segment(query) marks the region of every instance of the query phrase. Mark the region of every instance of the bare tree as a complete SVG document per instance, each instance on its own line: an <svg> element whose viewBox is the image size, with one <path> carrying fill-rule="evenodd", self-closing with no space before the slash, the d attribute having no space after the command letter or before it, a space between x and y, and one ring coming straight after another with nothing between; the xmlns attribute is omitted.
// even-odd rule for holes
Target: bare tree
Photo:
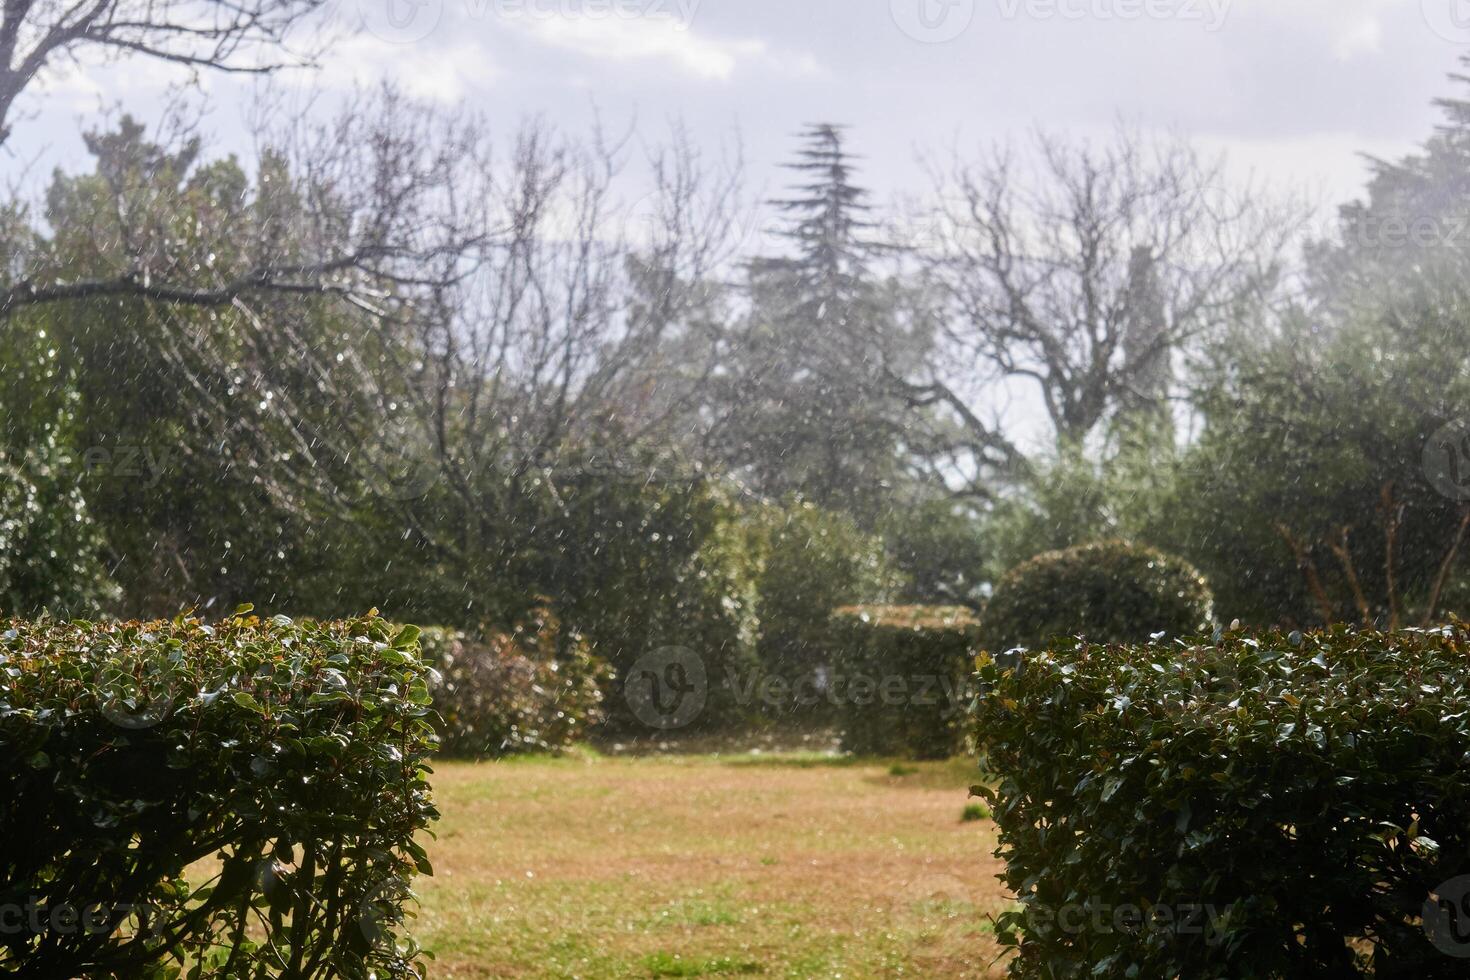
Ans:
<svg viewBox="0 0 1470 980"><path fill-rule="evenodd" d="M15 102L44 69L66 62L78 63L90 52L102 56L138 55L190 67L232 72L267 73L286 65L307 63L314 52L306 42L294 51L291 43L303 22L323 5L326 0L5 0L0 6L0 145L8 138Z"/></svg>
<svg viewBox="0 0 1470 980"><path fill-rule="evenodd" d="M295 490L325 489L341 500L341 481L389 486L378 502L448 559L480 560L504 526L504 516L532 484L551 488L594 467L638 466L638 446L678 444L719 351L716 272L730 260L739 224L739 163L707 164L677 130L671 143L648 150L646 172L630 181L627 139L569 139L536 122L526 124L502 152L473 117L441 117L389 93L383 101L356 106L330 125L302 125L263 141L308 195L272 211L290 230L257 224L255 268L302 268L297 250L306 249L318 295L338 296L349 305L356 340L323 351L290 331L291 314L252 313L260 346L252 357L263 391L279 391L269 373L309 365L310 390L331 392L331 415L318 416L277 396L265 399L278 421L266 444L292 437L302 461ZM402 493L404 479L434 492L459 519L437 529L425 526L418 493ZM265 292L273 305L289 301L292 293Z"/></svg>
<svg viewBox="0 0 1470 980"><path fill-rule="evenodd" d="M1206 161L1189 144L1173 139L1150 141L1122 129L1104 146L1075 145L1041 134L1024 172L1008 149L998 149L978 163L959 159L933 175L937 196L928 266L947 308L950 369L908 387L916 402L947 404L984 457L1012 467L1021 457L998 421L980 410L997 383L1023 381L1037 391L1059 442L1080 444L1130 406L1170 414L1163 402L1180 390L1179 355L1261 305L1280 279L1282 254L1297 228L1281 214L1229 188L1219 162Z"/></svg>
<svg viewBox="0 0 1470 980"><path fill-rule="evenodd" d="M472 115L435 113L392 92L359 99L331 120L278 107L263 112L253 176L228 162L199 162L191 145L166 152L125 131L96 175L66 179L51 195L67 218L28 264L31 277L57 292L87 281L129 286L76 292L61 330L99 352L101 373L109 374L114 335L149 348L137 361L186 417L194 452L243 474L278 512L308 523L328 517L387 528L431 562L488 575L501 557L527 550L538 524L517 519L533 500L556 499L591 480L649 481L661 447L699 445L699 394L723 347L721 270L729 266L742 223L739 160L705 160L682 135L637 155L630 137L571 139L533 121L501 143ZM49 307L20 304L11 317L19 323Z"/></svg>

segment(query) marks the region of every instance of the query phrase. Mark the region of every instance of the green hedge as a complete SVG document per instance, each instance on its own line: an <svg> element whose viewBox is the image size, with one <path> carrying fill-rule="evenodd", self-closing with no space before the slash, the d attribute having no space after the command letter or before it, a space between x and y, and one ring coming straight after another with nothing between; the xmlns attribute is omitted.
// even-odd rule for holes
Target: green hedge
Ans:
<svg viewBox="0 0 1470 980"><path fill-rule="evenodd" d="M1149 548L1114 540L1043 554L1019 565L1000 580L983 613L982 643L996 653L1018 647L1040 648L1058 636L1084 636L1093 643L1143 643L1159 632L1174 637L1192 635L1207 626L1213 615L1213 599L1204 578L1186 562Z"/></svg>
<svg viewBox="0 0 1470 980"><path fill-rule="evenodd" d="M994 810L1009 887L1019 896L1020 908L1001 917L997 934L1019 952L1010 969L1013 977L1429 977L1466 975L1470 942L1470 803L1470 632L1459 626L1435 632L1226 635L1214 641L1136 647L1071 645L1026 657L1019 673L982 657L976 727L991 785L976 788Z"/></svg>
<svg viewBox="0 0 1470 980"><path fill-rule="evenodd" d="M957 607L914 607L860 606L835 610L830 628L833 657L830 698L838 704L843 748L856 754L944 759L962 751L967 737L966 712L969 705L968 681L974 669L977 623L969 609Z"/></svg>
<svg viewBox="0 0 1470 980"><path fill-rule="evenodd" d="M379 618L312 625L240 615L212 626L193 619L148 623L0 622L0 974L49 978L282 977L405 977L414 975L418 947L397 933L412 876L431 871L416 837L437 817L426 778L433 737L425 670L415 652L416 630L392 628Z"/></svg>
<svg viewBox="0 0 1470 980"><path fill-rule="evenodd" d="M478 639L450 628L425 629L419 639L424 659L434 670L430 685L442 750L447 755L498 757L525 752L559 751L584 738L588 729L604 720L602 687L609 682L609 668L591 655L587 641L578 635L564 633L556 617L542 609L527 623L509 633L493 633Z"/></svg>

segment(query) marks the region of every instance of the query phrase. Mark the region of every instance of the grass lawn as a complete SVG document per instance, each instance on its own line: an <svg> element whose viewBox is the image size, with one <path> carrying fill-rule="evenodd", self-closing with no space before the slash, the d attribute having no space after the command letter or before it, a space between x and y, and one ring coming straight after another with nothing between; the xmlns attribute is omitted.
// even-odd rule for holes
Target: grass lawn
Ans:
<svg viewBox="0 0 1470 980"><path fill-rule="evenodd" d="M998 977L997 948L986 917L1009 901L996 876L994 829L988 820L963 821L971 763L901 765L804 756L589 756L436 766L435 793L444 816L430 850L437 876L421 881L422 906L413 931L437 955L431 977L631 978L749 976L803 978Z"/></svg>

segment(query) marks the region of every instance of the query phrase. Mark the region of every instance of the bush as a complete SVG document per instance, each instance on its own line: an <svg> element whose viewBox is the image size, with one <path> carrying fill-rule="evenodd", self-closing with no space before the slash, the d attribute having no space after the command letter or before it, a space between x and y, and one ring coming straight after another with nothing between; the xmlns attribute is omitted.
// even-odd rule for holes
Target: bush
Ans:
<svg viewBox="0 0 1470 980"><path fill-rule="evenodd" d="M834 666L830 695L839 705L843 749L862 755L905 756L921 759L944 759L963 751L966 736L967 681L974 669L976 622L968 609L953 607L849 607L834 612L831 630Z"/></svg>
<svg viewBox="0 0 1470 980"><path fill-rule="evenodd" d="M566 748L584 736L588 728L603 721L601 685L609 680L607 667L591 655L587 642L578 634L564 635L555 616L541 609L530 623L510 633L494 633L476 641L460 631L440 628L424 630L419 640L424 659L439 675L430 684L443 753L451 755L498 757L522 752L555 751Z"/></svg>
<svg viewBox="0 0 1470 980"><path fill-rule="evenodd" d="M37 444L21 453L8 454L0 448L0 614L28 616L45 611L55 615L93 615L116 600L117 591L106 571L100 534L78 484L81 463L58 441L54 429L42 434Z"/></svg>
<svg viewBox="0 0 1470 980"><path fill-rule="evenodd" d="M1459 904L1470 888L1470 778L1464 759L1470 740L1470 630L1460 626L1437 632L1228 635L1212 643L1064 647L1028 657L1019 673L985 661L976 721L984 769L995 785L975 788L990 803L1001 832L999 852L1020 907L1000 917L996 933L1019 952L1010 968L1013 977L1463 977L1464 963L1435 949L1431 935L1463 957L1467 905Z"/></svg>
<svg viewBox="0 0 1470 980"><path fill-rule="evenodd" d="M796 501L780 508L768 508L760 515L763 559L757 581L760 630L759 651L765 670L795 680L821 665L828 653L827 635L832 610L853 603L884 601L898 584L898 576L890 565L881 538L863 531L847 516Z"/></svg>
<svg viewBox="0 0 1470 980"><path fill-rule="evenodd" d="M39 977L139 978L190 977L404 977L415 975L416 945L395 935L413 874L431 870L416 837L436 816L425 775L433 738L425 670L414 652L415 629L393 630L379 618L313 625L241 616L212 626L190 619L149 623L21 622L0 623L0 799L0 904L7 928L0 935L0 973ZM208 881L185 880L203 861Z"/></svg>
<svg viewBox="0 0 1470 980"><path fill-rule="evenodd" d="M982 639L987 649L997 652L1017 647L1040 648L1056 636L1083 636L1095 642L1142 643L1159 633L1177 637L1195 633L1212 618L1213 601L1208 586L1199 573L1183 561L1150 548L1112 541L1043 554L1016 567L999 582L982 616Z"/></svg>

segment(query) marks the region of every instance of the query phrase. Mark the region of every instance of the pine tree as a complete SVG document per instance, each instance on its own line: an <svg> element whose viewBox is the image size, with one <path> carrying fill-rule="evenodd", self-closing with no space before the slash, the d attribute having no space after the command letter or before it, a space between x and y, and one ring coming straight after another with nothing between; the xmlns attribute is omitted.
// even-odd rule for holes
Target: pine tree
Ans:
<svg viewBox="0 0 1470 980"><path fill-rule="evenodd" d="M757 259L748 266L749 315L730 353L734 367L725 390L731 406L726 451L759 491L774 497L797 493L815 501L866 515L875 513L901 473L904 413L891 394L890 377L910 365L927 341L903 311L903 287L875 275L873 265L891 249L876 240L868 192L854 181L854 158L847 152L842 127L821 123L807 128L795 159L785 166L799 175L788 197L770 202L783 219L777 236L794 244L793 255Z"/></svg>
<svg viewBox="0 0 1470 980"><path fill-rule="evenodd" d="M842 312L842 307L860 298L869 288L869 261L883 251L883 247L865 237L877 227L867 217L872 207L866 202L870 192L853 184L853 159L845 150L843 128L828 123L810 126L802 136L805 144L798 152L796 160L783 166L800 174L803 182L791 188L797 196L770 202L789 222L779 235L797 244L797 258L770 262L769 271L790 276L800 288L802 303L818 305L807 312L817 320L825 320L827 312Z"/></svg>
<svg viewBox="0 0 1470 980"><path fill-rule="evenodd" d="M1396 160L1371 159L1373 174L1365 198L1343 206L1339 212L1339 242L1316 243L1308 250L1311 283L1319 299L1340 314L1348 314L1362 306L1420 302L1424 296L1462 291L1470 270L1470 98L1444 97L1433 101L1445 118L1419 152ZM1451 81L1470 86L1470 75L1450 74ZM1470 67L1470 55L1461 60Z"/></svg>

